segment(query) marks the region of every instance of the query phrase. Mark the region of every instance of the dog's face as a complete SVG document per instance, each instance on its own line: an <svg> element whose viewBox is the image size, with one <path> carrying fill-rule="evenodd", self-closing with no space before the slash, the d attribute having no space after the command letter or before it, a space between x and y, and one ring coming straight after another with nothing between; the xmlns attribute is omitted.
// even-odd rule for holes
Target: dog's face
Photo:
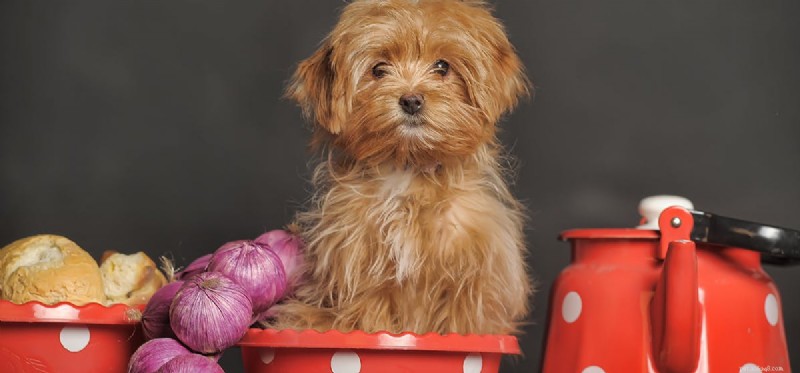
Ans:
<svg viewBox="0 0 800 373"><path fill-rule="evenodd" d="M481 1L431 0L364 0L352 2L345 8L337 25L317 52L300 64L288 88L287 95L298 101L306 114L318 124L314 141L336 147L357 161L375 164L391 161L404 166L426 166L471 154L482 144L494 140L496 123L501 115L514 107L519 96L527 93L528 83L521 63L500 24Z"/></svg>

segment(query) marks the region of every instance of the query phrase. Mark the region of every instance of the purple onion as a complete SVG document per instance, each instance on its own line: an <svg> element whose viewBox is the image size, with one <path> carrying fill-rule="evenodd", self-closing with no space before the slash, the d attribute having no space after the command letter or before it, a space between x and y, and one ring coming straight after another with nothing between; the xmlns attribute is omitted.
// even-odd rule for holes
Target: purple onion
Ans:
<svg viewBox="0 0 800 373"><path fill-rule="evenodd" d="M283 265L288 281L288 287L291 288L295 285L301 272L300 270L304 263L304 258L301 252L303 245L302 239L297 235L285 230L278 229L267 232L257 237L254 241L258 244L265 246L276 254L280 259Z"/></svg>
<svg viewBox="0 0 800 373"><path fill-rule="evenodd" d="M154 293L148 302L143 312L141 321L144 334L147 339L167 337L175 337L171 329L169 323L169 312L171 303L175 295L183 284L183 281L174 281L162 287Z"/></svg>
<svg viewBox="0 0 800 373"><path fill-rule="evenodd" d="M165 364L171 360L179 356L193 354L188 349L175 340L170 338L157 338L149 341L140 346L131 357L128 367L128 373L155 373Z"/></svg>
<svg viewBox="0 0 800 373"><path fill-rule="evenodd" d="M192 276L186 280L174 298L170 310L170 326L177 337L193 351L208 354L213 354L222 351L238 342L248 329L251 323L252 311L252 303L249 296L243 287L219 272L206 272Z"/></svg>
<svg viewBox="0 0 800 373"><path fill-rule="evenodd" d="M195 275L199 273L205 272L209 262L213 254L208 254L198 258L193 261L185 268L175 274L175 280L184 280L189 277Z"/></svg>
<svg viewBox="0 0 800 373"><path fill-rule="evenodd" d="M189 354L176 357L165 364L156 372L161 373L225 373L221 366L209 357L197 354Z"/></svg>
<svg viewBox="0 0 800 373"><path fill-rule="evenodd" d="M252 241L242 240L227 243L217 250L209 263L208 270L222 273L245 288L253 303L252 314L259 314L263 312L282 298L286 291L286 278L283 266L276 254L260 245L256 244Z"/></svg>

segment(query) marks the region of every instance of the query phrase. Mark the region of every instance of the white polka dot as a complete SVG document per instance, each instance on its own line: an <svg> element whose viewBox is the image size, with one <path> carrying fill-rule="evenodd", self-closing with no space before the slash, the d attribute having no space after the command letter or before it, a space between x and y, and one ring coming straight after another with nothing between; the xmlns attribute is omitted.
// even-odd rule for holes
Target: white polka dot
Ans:
<svg viewBox="0 0 800 373"><path fill-rule="evenodd" d="M601 368L597 366L590 366L582 370L582 373L605 373L605 371Z"/></svg>
<svg viewBox="0 0 800 373"><path fill-rule="evenodd" d="M266 365L271 363L275 357L275 353L274 349L261 349L259 352L260 358L262 362Z"/></svg>
<svg viewBox="0 0 800 373"><path fill-rule="evenodd" d="M78 352L84 349L89 344L90 338L90 333L88 328L84 326L65 326L60 333L60 342L65 349L71 352Z"/></svg>
<svg viewBox="0 0 800 373"><path fill-rule="evenodd" d="M361 362L359 356L355 352L347 351L339 351L334 354L331 360L331 368L333 373L360 373L361 369Z"/></svg>
<svg viewBox="0 0 800 373"><path fill-rule="evenodd" d="M768 323L773 326L777 325L779 317L779 311L777 299L774 294L769 294L766 298L764 305L764 309L766 316Z"/></svg>
<svg viewBox="0 0 800 373"><path fill-rule="evenodd" d="M762 372L762 371L758 365L752 363L748 363L740 367L739 372L742 373L747 373Z"/></svg>
<svg viewBox="0 0 800 373"><path fill-rule="evenodd" d="M569 292L564 298L562 305L562 316L567 323L572 323L578 319L581 313L582 309L582 302L581 298L577 292Z"/></svg>
<svg viewBox="0 0 800 373"><path fill-rule="evenodd" d="M465 359L463 365L463 373L481 373L482 369L482 355L478 354L469 354Z"/></svg>

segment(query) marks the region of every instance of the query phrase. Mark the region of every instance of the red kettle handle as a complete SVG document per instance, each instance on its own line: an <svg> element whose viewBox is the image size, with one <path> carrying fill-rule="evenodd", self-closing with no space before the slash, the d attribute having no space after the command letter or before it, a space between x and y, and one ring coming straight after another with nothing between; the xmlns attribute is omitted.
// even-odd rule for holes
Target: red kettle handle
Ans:
<svg viewBox="0 0 800 373"><path fill-rule="evenodd" d="M653 332L653 353L660 372L668 373L686 373L695 371L699 357L701 327L700 318L700 307L698 291L697 258L695 243L689 240L678 240L670 243L669 247L651 305L651 316Z"/></svg>

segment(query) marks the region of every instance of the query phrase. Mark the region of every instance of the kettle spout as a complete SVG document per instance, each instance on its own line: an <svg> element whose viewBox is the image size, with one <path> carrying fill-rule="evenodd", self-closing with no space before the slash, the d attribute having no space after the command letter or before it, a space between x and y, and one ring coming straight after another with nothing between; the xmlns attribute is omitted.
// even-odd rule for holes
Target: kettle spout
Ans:
<svg viewBox="0 0 800 373"><path fill-rule="evenodd" d="M669 247L650 308L653 334L653 355L660 372L668 373L685 373L694 372L697 368L699 356L701 327L700 318L700 306L698 296L698 281L696 248L694 242L687 240L678 240L669 243Z"/></svg>

